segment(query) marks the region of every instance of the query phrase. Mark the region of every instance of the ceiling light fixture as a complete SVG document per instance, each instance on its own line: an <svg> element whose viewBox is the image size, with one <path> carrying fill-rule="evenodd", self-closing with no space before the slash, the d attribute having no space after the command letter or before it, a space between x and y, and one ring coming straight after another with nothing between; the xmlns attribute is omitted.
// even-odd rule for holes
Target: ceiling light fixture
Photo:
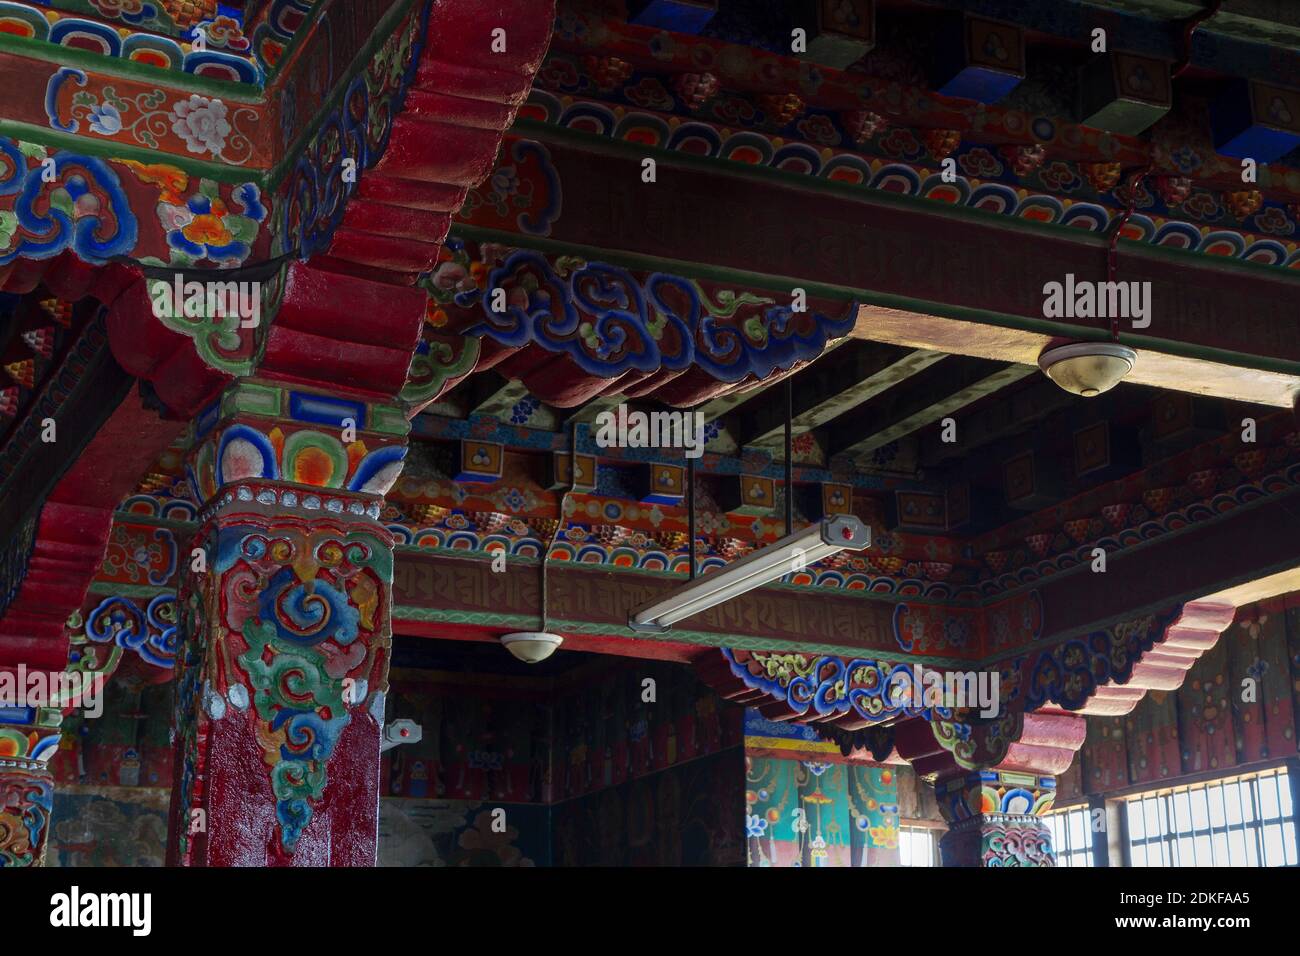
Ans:
<svg viewBox="0 0 1300 956"><path fill-rule="evenodd" d="M677 622L843 550L862 550L870 546L870 529L853 515L839 515L826 518L771 545L753 552L721 569L702 575L666 595L629 613L629 628L645 632L664 632Z"/></svg>
<svg viewBox="0 0 1300 956"><path fill-rule="evenodd" d="M1131 348L1112 342L1079 342L1047 349L1039 356L1038 363L1041 370L1060 387L1071 393L1086 397L1093 397L1111 389L1130 373L1136 361L1137 353Z"/></svg>
<svg viewBox="0 0 1300 956"><path fill-rule="evenodd" d="M546 632L517 632L504 635L499 638L502 645L517 659L528 664L538 663L550 657L563 641L562 636Z"/></svg>

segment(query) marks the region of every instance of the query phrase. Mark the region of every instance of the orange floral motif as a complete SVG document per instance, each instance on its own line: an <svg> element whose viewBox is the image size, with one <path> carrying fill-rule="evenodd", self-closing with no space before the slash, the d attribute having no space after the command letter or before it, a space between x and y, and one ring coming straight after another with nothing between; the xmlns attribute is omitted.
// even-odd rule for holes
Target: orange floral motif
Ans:
<svg viewBox="0 0 1300 956"><path fill-rule="evenodd" d="M128 160L123 163L131 168L142 182L158 185L161 190L159 202L175 205L183 205L185 201L185 192L189 183L189 176L179 168L165 164L146 164Z"/></svg>
<svg viewBox="0 0 1300 956"><path fill-rule="evenodd" d="M192 222L182 227L182 234L192 242L202 245L223 246L232 241L233 237L222 221L227 213L227 206L220 200L213 200L210 213L196 215Z"/></svg>

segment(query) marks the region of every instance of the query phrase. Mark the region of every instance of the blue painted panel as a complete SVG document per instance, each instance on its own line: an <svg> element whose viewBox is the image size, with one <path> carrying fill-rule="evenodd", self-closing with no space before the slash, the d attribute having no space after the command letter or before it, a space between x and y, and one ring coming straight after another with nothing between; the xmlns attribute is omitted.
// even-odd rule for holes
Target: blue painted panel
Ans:
<svg viewBox="0 0 1300 956"><path fill-rule="evenodd" d="M291 417L297 421L329 425L342 428L344 419L351 419L358 430L366 427L366 407L363 403L331 398L313 394L291 392L289 396L289 409Z"/></svg>
<svg viewBox="0 0 1300 956"><path fill-rule="evenodd" d="M686 0L649 0L636 9L639 4L630 4L629 23L685 34L699 34L710 21L716 12L716 6L711 3Z"/></svg>

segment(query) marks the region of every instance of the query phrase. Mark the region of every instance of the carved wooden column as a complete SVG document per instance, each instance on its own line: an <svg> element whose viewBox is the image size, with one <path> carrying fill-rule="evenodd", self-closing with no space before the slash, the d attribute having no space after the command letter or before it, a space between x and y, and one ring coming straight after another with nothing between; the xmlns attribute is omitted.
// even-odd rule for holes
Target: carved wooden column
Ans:
<svg viewBox="0 0 1300 956"><path fill-rule="evenodd" d="M391 637L392 538L379 521L383 494L400 473L408 425L401 410L263 382L243 382L197 420L190 466L197 497L205 503L180 595L183 644L178 657L176 730L177 766L172 799L169 862L187 865L374 865L376 853L380 741Z"/></svg>
<svg viewBox="0 0 1300 956"><path fill-rule="evenodd" d="M0 724L0 868L42 866L53 807L53 780L45 762L57 747L57 730L50 727L40 728L32 724ZM17 712L27 711L37 716L36 723L47 724L58 721L58 712L45 708L9 708Z"/></svg>
<svg viewBox="0 0 1300 956"><path fill-rule="evenodd" d="M899 726L896 740L900 754L910 761L920 775L933 782L938 802L949 828L940 845L943 866L1056 866L1050 832L1041 815L1053 805L1056 775L1066 770L1084 739L1085 719L1073 714L1040 711L1027 714L1011 713L984 723L911 720Z"/></svg>

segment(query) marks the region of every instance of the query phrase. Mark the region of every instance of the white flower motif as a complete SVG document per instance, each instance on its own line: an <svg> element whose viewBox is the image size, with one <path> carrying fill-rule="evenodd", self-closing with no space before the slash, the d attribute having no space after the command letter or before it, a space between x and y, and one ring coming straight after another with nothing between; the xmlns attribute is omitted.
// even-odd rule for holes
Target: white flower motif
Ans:
<svg viewBox="0 0 1300 956"><path fill-rule="evenodd" d="M188 100L177 102L168 116L172 121L172 130L185 141L189 152L196 153L207 152L219 159L232 128L227 120L227 106L219 99L210 99L194 94Z"/></svg>
<svg viewBox="0 0 1300 956"><path fill-rule="evenodd" d="M112 135L121 131L123 125L120 111L109 102L98 105L92 109L88 117L91 130L101 135Z"/></svg>
<svg viewBox="0 0 1300 956"><path fill-rule="evenodd" d="M177 230L193 222L194 216L187 206L161 203L158 207L158 213L164 229L169 232Z"/></svg>

